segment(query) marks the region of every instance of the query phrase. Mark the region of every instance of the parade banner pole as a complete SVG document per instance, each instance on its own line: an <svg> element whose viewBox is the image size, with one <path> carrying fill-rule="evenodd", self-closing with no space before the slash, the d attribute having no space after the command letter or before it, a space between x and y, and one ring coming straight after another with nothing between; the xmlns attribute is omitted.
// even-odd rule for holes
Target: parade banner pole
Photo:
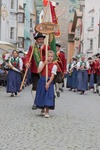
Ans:
<svg viewBox="0 0 100 150"><path fill-rule="evenodd" d="M49 34L47 34L46 37L46 62L48 59L48 46ZM48 64L46 64L46 83L48 79Z"/></svg>
<svg viewBox="0 0 100 150"><path fill-rule="evenodd" d="M20 88L20 92L22 90L26 77L29 67L28 69L27 67L22 81ZM29 60L29 64L30 64L33 54L34 50L34 46L33 45L32 50Z"/></svg>
<svg viewBox="0 0 100 150"><path fill-rule="evenodd" d="M35 30L43 34L46 34L46 38L45 42L46 48L46 56L45 60L48 61L48 47L49 39L49 35L50 33L54 33L54 24L51 22L45 22L38 24L35 28ZM46 83L48 79L48 64L46 64Z"/></svg>
<svg viewBox="0 0 100 150"><path fill-rule="evenodd" d="M46 38L45 42L46 48L46 55L45 60L48 61L48 50L49 36L50 33L54 33L55 31L55 26L53 22L52 21L51 11L50 4L49 0L43 0L44 9L44 13L42 23L39 24L35 27L36 31L37 31L43 34L46 34ZM48 79L48 64L46 64L46 83Z"/></svg>

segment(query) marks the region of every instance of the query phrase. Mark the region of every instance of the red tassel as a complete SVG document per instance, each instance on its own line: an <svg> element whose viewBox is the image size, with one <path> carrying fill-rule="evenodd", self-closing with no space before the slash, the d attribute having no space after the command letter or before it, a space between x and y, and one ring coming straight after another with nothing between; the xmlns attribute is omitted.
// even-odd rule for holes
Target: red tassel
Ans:
<svg viewBox="0 0 100 150"><path fill-rule="evenodd" d="M49 1L50 0L43 0L43 4L45 8L46 7Z"/></svg>

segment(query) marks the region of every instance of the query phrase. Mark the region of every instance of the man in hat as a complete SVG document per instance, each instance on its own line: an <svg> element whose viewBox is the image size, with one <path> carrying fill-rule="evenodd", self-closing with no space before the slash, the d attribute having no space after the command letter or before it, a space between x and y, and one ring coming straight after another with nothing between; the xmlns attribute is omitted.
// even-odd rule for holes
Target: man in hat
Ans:
<svg viewBox="0 0 100 150"><path fill-rule="evenodd" d="M30 46L28 52L28 54L26 56L26 61L25 59L26 63L26 67L30 68L28 67L30 67L32 82L32 89L34 98L35 98L37 86L38 81L40 77L38 72L37 71L38 66L40 61L42 60L43 62L45 59L45 51L46 45L45 47L44 42L45 36L43 34L39 33L37 33L34 37L34 38L36 41L34 46L33 55L33 56L30 63L29 64L29 59L32 52L33 46ZM36 107L33 102L32 110L33 108L35 111ZM50 47L47 48L50 49Z"/></svg>
<svg viewBox="0 0 100 150"><path fill-rule="evenodd" d="M66 61L65 54L62 50L61 52L61 44L57 42L56 44L57 58L57 68L58 68L57 72L57 76L55 77L56 89L57 97L60 97L60 91L59 90L63 91L62 87L63 85L64 79L64 75L66 72Z"/></svg>

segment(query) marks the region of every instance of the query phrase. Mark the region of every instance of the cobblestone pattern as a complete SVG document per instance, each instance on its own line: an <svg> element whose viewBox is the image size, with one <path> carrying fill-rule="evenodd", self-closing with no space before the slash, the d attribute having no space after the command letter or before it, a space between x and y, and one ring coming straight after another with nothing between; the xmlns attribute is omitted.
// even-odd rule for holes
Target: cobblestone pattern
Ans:
<svg viewBox="0 0 100 150"><path fill-rule="evenodd" d="M28 87L22 91L17 97L9 97L9 93L7 95L4 88L0 88L0 150L100 150L100 96L88 92L87 91L85 95L79 95L78 93L70 92L67 90L64 91L60 98L56 98L56 108L55 110L50 112L50 118L44 118L44 117L40 115L40 110L35 110L35 111L31 109L33 101L32 99L31 92L30 93L31 89L32 88Z"/></svg>

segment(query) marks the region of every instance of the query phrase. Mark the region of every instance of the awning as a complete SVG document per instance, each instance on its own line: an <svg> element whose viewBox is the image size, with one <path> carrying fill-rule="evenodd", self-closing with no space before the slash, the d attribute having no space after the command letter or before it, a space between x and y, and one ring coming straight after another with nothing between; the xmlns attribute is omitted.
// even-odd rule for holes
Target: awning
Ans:
<svg viewBox="0 0 100 150"><path fill-rule="evenodd" d="M16 47L12 44L8 42L0 41L0 49L5 50L3 51L8 51L9 52L11 50L16 50Z"/></svg>

